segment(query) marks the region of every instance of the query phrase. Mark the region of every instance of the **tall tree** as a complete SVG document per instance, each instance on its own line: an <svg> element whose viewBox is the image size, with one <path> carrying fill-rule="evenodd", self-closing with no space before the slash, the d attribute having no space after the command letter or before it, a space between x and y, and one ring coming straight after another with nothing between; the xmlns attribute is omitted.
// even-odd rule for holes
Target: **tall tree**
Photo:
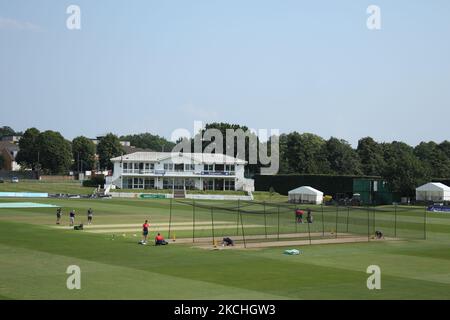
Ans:
<svg viewBox="0 0 450 320"><path fill-rule="evenodd" d="M446 157L450 159L450 141L446 140L444 141L438 145L438 147L446 156Z"/></svg>
<svg viewBox="0 0 450 320"><path fill-rule="evenodd" d="M95 163L95 156L96 148L94 143L89 139L83 136L79 136L72 140L72 152L74 161L74 167L77 171L90 170L94 169Z"/></svg>
<svg viewBox="0 0 450 320"><path fill-rule="evenodd" d="M113 165L110 159L119 156L123 154L123 149L119 139L116 135L110 133L105 136L101 138L98 144L97 148L97 152L99 157L99 161L101 168L113 169Z"/></svg>
<svg viewBox="0 0 450 320"><path fill-rule="evenodd" d="M284 174L293 173L294 171L290 166L289 160L288 155L289 157L288 140L288 135L286 134L281 134L279 137L279 172L280 174Z"/></svg>
<svg viewBox="0 0 450 320"><path fill-rule="evenodd" d="M429 180L430 178L426 170L420 161L414 154L414 149L405 143L395 141L390 144L386 143L381 146L383 146L385 165L383 169L382 175L388 182L391 190L398 192L405 196L414 196L415 188Z"/></svg>
<svg viewBox="0 0 450 320"><path fill-rule="evenodd" d="M450 177L450 159L442 149L439 145L434 142L422 142L414 148L414 153L422 163L425 168L430 176L436 178L445 178Z"/></svg>
<svg viewBox="0 0 450 320"><path fill-rule="evenodd" d="M358 140L357 152L359 156L361 163L361 168L364 175L370 175L377 176L381 175L384 164L383 150L380 144L379 144L370 137L366 137Z"/></svg>
<svg viewBox="0 0 450 320"><path fill-rule="evenodd" d="M356 152L347 141L332 137L328 140L327 140L324 146L324 151L327 157L328 163L329 161L331 171L336 174L349 175L357 175L362 174L361 166L359 158Z"/></svg>
<svg viewBox="0 0 450 320"><path fill-rule="evenodd" d="M24 133L19 143L19 147L20 149L17 155L16 160L22 167L27 168L34 170L38 167L40 153L39 146L37 142L40 132L37 128L28 128Z"/></svg>
<svg viewBox="0 0 450 320"><path fill-rule="evenodd" d="M312 174L329 173L330 170L328 161L324 152L325 140L318 136L310 133L299 134L298 132L292 132L287 135L287 158L289 163L289 167L296 173Z"/></svg>
<svg viewBox="0 0 450 320"><path fill-rule="evenodd" d="M258 158L259 144L259 139L256 134L250 131L248 127L239 125L237 124L221 123L214 122L205 125L205 129L200 133L196 133L195 137L191 141L192 150L195 151L194 146L195 141L202 140L202 151L213 143L219 143L213 139L209 142L205 137L205 132L209 129L216 129L222 134L222 151L225 155L229 153L236 157L240 158L249 162L249 163L246 167L246 172L247 176L251 176L259 172L261 166L259 162L257 162ZM242 131L246 135L245 139L244 154L239 154L238 142L237 138L234 138L233 143L227 144L227 132L228 130L236 132ZM256 162L258 163L251 163Z"/></svg>
<svg viewBox="0 0 450 320"><path fill-rule="evenodd" d="M65 140L63 136L58 132L48 130L39 134L36 142L38 146L40 156L39 159L39 163L44 171L53 174L67 174L72 164L72 158L71 145L69 141Z"/></svg>
<svg viewBox="0 0 450 320"><path fill-rule="evenodd" d="M122 136L121 135L120 140L124 141L130 141L131 145L139 148L146 149L150 149L156 151L161 151L170 152L175 145L176 144L158 135L154 135L150 133L140 133L142 134L137 134Z"/></svg>
<svg viewBox="0 0 450 320"><path fill-rule="evenodd" d="M16 133L11 127L7 126L3 126L1 127L0 128L0 139L5 136L11 136L16 134Z"/></svg>

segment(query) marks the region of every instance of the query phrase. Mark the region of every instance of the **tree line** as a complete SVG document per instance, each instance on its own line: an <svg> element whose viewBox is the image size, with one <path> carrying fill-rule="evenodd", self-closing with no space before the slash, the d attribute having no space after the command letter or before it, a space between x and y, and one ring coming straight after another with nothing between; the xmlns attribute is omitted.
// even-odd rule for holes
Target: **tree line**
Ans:
<svg viewBox="0 0 450 320"><path fill-rule="evenodd" d="M446 140L440 143L432 142L422 142L414 147L399 141L379 143L370 137L360 139L355 150L347 141L333 137L327 140L310 133L304 133L292 132L292 133L280 135L280 173L289 174L293 173L312 174L353 175L378 176L383 178L389 183L391 190L399 192L405 195L410 195L417 186L434 179L448 179L450 175L450 142Z"/></svg>
<svg viewBox="0 0 450 320"><path fill-rule="evenodd" d="M450 179L450 141L436 142L422 142L415 147L399 141L377 143L371 136L360 139L355 149L347 141L334 137L326 139L311 133L294 132L279 135L279 174L315 174L380 176L388 181L392 190L408 194L419 184L437 178ZM157 151L171 151L175 144L162 137L148 133L129 135L119 137L111 133L101 138L96 146L92 140L82 136L77 137L71 141L66 140L59 132L49 130L41 132L35 128L29 128L23 134L19 144L20 150L16 159L23 168L38 170L50 174L65 174L70 170L79 171L97 169L112 169L111 158L125 154L120 140L130 141L132 146ZM227 129L248 131L248 127L227 123L211 123L206 125L206 129L215 128L225 134ZM252 165L247 167L247 175L259 174L259 165ZM15 131L8 127L1 127L0 136L15 134ZM210 141L203 141L203 149L210 143ZM248 161L248 145L245 157ZM270 138L267 143L270 151ZM225 144L223 150L228 150Z"/></svg>
<svg viewBox="0 0 450 320"><path fill-rule="evenodd" d="M279 143L279 174L311 174L372 176L381 177L387 181L392 191L400 192L405 195L412 195L417 186L434 179L446 180L450 178L450 141L446 140L440 143L432 142L422 142L418 145L413 147L403 142L397 141L379 143L369 136L360 139L355 149L347 141L332 136L327 140L315 134L309 133L300 133L295 131L287 134L282 134L278 137ZM248 131L248 127L239 125L226 123L208 123L204 129L218 129L225 137L227 129ZM246 169L247 176L251 176L259 173L260 165L249 165ZM272 137L268 142L262 142L256 136L257 146L266 143L270 153ZM249 138L247 142L244 159L249 161ZM215 141L206 141L202 140L203 148ZM223 139L223 146L224 153L229 147ZM234 157L237 149L235 141L234 150ZM192 146L194 143L195 136L191 141Z"/></svg>
<svg viewBox="0 0 450 320"><path fill-rule="evenodd" d="M159 150L165 146L169 152L175 144L166 140L162 137L148 133L118 137L118 136L110 133L99 139L97 144L87 137L79 136L70 141L64 138L59 132L48 130L42 132L35 128L28 128L23 134L19 133L22 137L19 142L19 150L16 160L23 169L39 170L43 174L66 174L70 171L80 172L88 170L97 170L112 169L111 158L122 155L126 152L120 142L124 140L130 141L133 146L146 149ZM2 127L8 129L4 130L0 130L0 137L18 134L9 127Z"/></svg>

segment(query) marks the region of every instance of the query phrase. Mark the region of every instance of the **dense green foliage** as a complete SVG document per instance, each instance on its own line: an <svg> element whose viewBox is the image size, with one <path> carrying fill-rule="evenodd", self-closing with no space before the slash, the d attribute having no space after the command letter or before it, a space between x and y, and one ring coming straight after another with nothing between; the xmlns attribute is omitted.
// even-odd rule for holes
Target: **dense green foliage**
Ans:
<svg viewBox="0 0 450 320"><path fill-rule="evenodd" d="M110 159L118 156L123 155L124 152L119 139L116 135L110 133L100 139L97 147L97 151L99 158L100 167L104 169L112 169L113 165Z"/></svg>
<svg viewBox="0 0 450 320"><path fill-rule="evenodd" d="M1 127L0 128L0 140L3 137L7 136L20 135L22 134L20 132L16 132L15 130L8 126L3 126Z"/></svg>
<svg viewBox="0 0 450 320"><path fill-rule="evenodd" d="M97 188L99 185L101 188L104 187L105 181L105 177L102 175L97 175L92 177L90 178L92 179L83 181L83 187L93 187Z"/></svg>
<svg viewBox="0 0 450 320"><path fill-rule="evenodd" d="M122 136L121 135L120 140L125 141L130 141L131 145L138 148L147 149L159 152L170 152L175 145L176 144L158 135L154 135L150 133L143 133L139 134L135 134Z"/></svg>
<svg viewBox="0 0 450 320"><path fill-rule="evenodd" d="M82 172L85 170L91 170L95 168L95 160L96 148L94 143L89 139L83 136L79 136L72 140L72 151L74 162L74 170Z"/></svg>
<svg viewBox="0 0 450 320"><path fill-rule="evenodd" d="M47 130L49 131L40 132L35 128L31 128L26 130L22 138L19 142L20 151L19 152L16 159L23 167L28 168L41 170L42 172L52 174L67 174L72 164L72 156L71 145L69 141L65 140L63 136L58 132Z"/></svg>
<svg viewBox="0 0 450 320"><path fill-rule="evenodd" d="M311 133L293 132L279 135L279 174L322 175L351 175L378 176L388 182L390 190L406 196L412 195L419 184L432 180L450 180L450 141L436 142L422 142L414 147L398 141L379 143L369 136L360 139L355 150L347 141L333 137L326 140L319 136ZM57 133L52 134L46 133L46 142L42 142L42 133L34 127L25 131L19 143L20 151L16 160L25 168L35 169L39 167L50 173L64 172L72 165L74 169L90 169L95 167L95 149L89 138L79 137L75 138L72 143L72 164L67 159L68 144L62 142L61 136L57 137ZM234 150L233 155L252 162L250 147L257 149L261 147L259 139L256 135L248 131L248 127L236 124L214 122L206 125L205 129L217 129L223 136L222 147L225 154L232 146ZM162 137L148 133L121 136L120 139L130 141L132 146L157 151L170 151L176 145ZM100 140L97 150L101 169L112 169L111 158L122 155L124 151L117 136L109 134ZM241 131L248 134L246 139L245 154L238 154L237 140L233 140L233 145L227 147L226 138L227 130ZM211 152L216 142L214 137L204 137L205 130L188 140L183 140L194 152L194 142L200 139L202 148L205 152ZM261 163L246 165L246 176L252 177L260 172ZM8 127L1 127L0 133L10 134L15 131ZM61 146L62 152L57 151L55 146ZM46 147L47 139L53 147ZM270 153L270 140L266 143ZM250 145L252 141L256 141L255 145Z"/></svg>
<svg viewBox="0 0 450 320"><path fill-rule="evenodd" d="M35 170L38 166L39 154L39 147L37 143L38 137L40 133L39 129L33 128L28 128L24 133L20 141L19 142L19 146L20 150L17 155L16 160L22 167L29 168Z"/></svg>
<svg viewBox="0 0 450 320"><path fill-rule="evenodd" d="M432 142L423 142L414 148L404 143L395 141L391 143L379 143L369 136L359 140L356 150L351 147L346 141L331 137L328 141L309 133L300 134L296 132L286 134L282 134L279 139L280 155L280 174L303 174L353 175L376 176L380 177L387 181L391 190L406 196L411 196L417 186L431 180L444 180L450 178L450 141L444 141L439 144ZM280 192L287 188L280 183L280 188L276 190Z"/></svg>
<svg viewBox="0 0 450 320"><path fill-rule="evenodd" d="M71 145L69 141L65 140L63 136L58 132L50 131L51 130L40 133L37 139L37 143L39 150L40 157L39 158L39 164L44 172L55 174L67 174L72 164L72 158Z"/></svg>

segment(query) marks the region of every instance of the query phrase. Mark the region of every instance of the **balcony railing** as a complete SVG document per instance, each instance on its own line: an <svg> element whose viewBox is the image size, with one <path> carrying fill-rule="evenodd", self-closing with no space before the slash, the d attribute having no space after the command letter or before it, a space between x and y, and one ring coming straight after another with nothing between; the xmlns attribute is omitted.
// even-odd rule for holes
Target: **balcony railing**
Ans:
<svg viewBox="0 0 450 320"><path fill-rule="evenodd" d="M123 169L122 174L139 174L146 175L144 174L167 175L167 174L174 175L181 175L179 176L188 175L192 175L215 176L233 176L236 174L235 171L192 171L174 170L152 169Z"/></svg>
<svg viewBox="0 0 450 320"><path fill-rule="evenodd" d="M126 174L151 174L155 172L155 170L151 169L123 169L123 173Z"/></svg>

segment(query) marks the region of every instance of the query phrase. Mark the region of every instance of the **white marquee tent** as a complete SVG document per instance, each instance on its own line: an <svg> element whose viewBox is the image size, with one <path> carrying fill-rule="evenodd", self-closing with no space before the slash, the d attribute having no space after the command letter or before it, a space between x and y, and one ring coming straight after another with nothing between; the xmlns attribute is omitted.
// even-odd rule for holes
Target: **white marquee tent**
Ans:
<svg viewBox="0 0 450 320"><path fill-rule="evenodd" d="M450 187L441 183L430 182L421 186L416 189L416 200L421 201L450 201Z"/></svg>
<svg viewBox="0 0 450 320"><path fill-rule="evenodd" d="M313 188L309 186L302 186L288 192L288 194L289 202L298 203L322 204L323 200L323 192L320 191Z"/></svg>

